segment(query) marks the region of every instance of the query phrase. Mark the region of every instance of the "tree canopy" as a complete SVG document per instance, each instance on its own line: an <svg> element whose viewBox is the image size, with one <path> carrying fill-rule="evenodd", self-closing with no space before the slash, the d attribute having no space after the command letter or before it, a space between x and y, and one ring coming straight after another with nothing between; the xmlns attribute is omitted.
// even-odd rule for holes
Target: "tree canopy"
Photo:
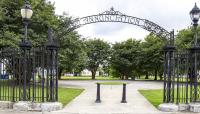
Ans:
<svg viewBox="0 0 200 114"><path fill-rule="evenodd" d="M1 39L0 46L8 46L17 47L19 42L24 36L23 37L24 29L22 19L20 12L20 10L24 3L24 0L1 0L0 3L0 29L0 37ZM45 0L30 0L33 12L34 12L29 25L28 30L28 39L31 40L32 44L35 46L40 45L46 41L47 39L47 31L49 27L54 28L58 26L59 22L57 17L54 12L55 9L52 3Z"/></svg>
<svg viewBox="0 0 200 114"><path fill-rule="evenodd" d="M134 76L133 72L137 72L139 63L139 54L141 51L140 45L140 41L139 41L132 39L128 39L127 41L119 43L114 44L113 47L113 53L111 58L111 62L113 70L114 70L115 74L121 77L121 79L127 79L132 76Z"/></svg>
<svg viewBox="0 0 200 114"><path fill-rule="evenodd" d="M188 29L183 29L179 31L175 40L175 44L179 50L182 49L187 49L192 47L194 43L194 33L192 28L186 28ZM199 28L198 26L197 31L200 31L200 27ZM198 37L198 43L199 41L200 43L200 37ZM198 36L200 35L200 32L198 32Z"/></svg>
<svg viewBox="0 0 200 114"><path fill-rule="evenodd" d="M144 41L136 40L131 38L123 42L119 42L112 45L102 40L98 39L90 39L84 40L81 35L72 28L71 24L73 24L72 19L69 15L55 15L55 9L54 4L46 0L29 0L33 11L33 15L30 21L28 28L28 38L31 42L33 46L43 46L47 40L47 35L48 28L52 28L54 31L54 36L55 40L59 43L59 78L65 72L71 72L77 75L84 69L89 69L92 73L92 79L95 79L96 71L101 66L104 71L107 72L112 71L114 76L120 77L122 79L126 79L130 78L135 79L135 77L142 75L146 75L146 79L150 75L154 75L156 81L158 75L162 79L163 69L163 57L162 48L165 44L164 40L150 33L149 35L145 37ZM19 43L24 36L24 29L21 15L20 10L24 3L24 0L0 0L0 47L5 47L10 46L18 49ZM178 50L190 48L194 42L193 33L193 28L187 28L186 29L180 30L176 36L175 43ZM200 31L200 28L199 26L196 31ZM199 36L198 43L200 40ZM198 34L200 36L200 32Z"/></svg>
<svg viewBox="0 0 200 114"><path fill-rule="evenodd" d="M58 40L59 46L59 66L60 72L64 71L65 70L70 72L74 70L75 69L78 73L81 70L85 63L84 64L85 58L83 57L87 54L83 51L84 47L83 43L80 38L80 35L72 29L71 30L70 24L72 24L71 19L72 18L67 15L63 15L59 16L55 14L55 11L54 4L46 0L30 0L30 3L33 11L33 15L30 21L29 20L28 33L28 38L31 42L33 46L42 46L46 43L47 39L47 35L48 28L52 28L54 31L54 37L57 42ZM1 0L0 3L0 47L10 46L13 47L18 47L21 40L24 36L24 30L22 18L20 12L20 10L24 3L24 0Z"/></svg>
<svg viewBox="0 0 200 114"><path fill-rule="evenodd" d="M87 68L91 71L92 75L92 79L95 79L96 72L99 67L99 65L103 65L102 66L106 65L109 60L110 56L110 45L106 42L102 40L98 39L90 39L85 42L87 49L86 48L87 56Z"/></svg>

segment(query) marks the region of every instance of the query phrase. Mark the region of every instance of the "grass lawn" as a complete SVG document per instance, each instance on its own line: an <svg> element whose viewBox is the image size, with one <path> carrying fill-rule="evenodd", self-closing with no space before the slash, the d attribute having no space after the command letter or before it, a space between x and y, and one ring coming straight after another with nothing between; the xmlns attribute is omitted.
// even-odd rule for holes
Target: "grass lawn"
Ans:
<svg viewBox="0 0 200 114"><path fill-rule="evenodd" d="M153 90L139 90L139 91L150 103L156 107L159 107L157 106L163 102L163 90L161 89L155 89Z"/></svg>
<svg viewBox="0 0 200 114"><path fill-rule="evenodd" d="M58 90L58 101L62 103L64 107L66 105L75 98L81 94L84 90L85 89L75 88L65 88L59 87ZM0 90L0 95L2 99L0 100L5 100L5 96L6 96L6 100L8 100L8 96L10 96L9 93L12 94L9 92L11 89L11 88L7 86L2 87L1 85ZM40 94L41 94L41 89L40 87L40 92L38 86L35 91L38 93L39 92L39 94L36 94L36 96ZM19 88L16 88L15 92L18 93L19 93ZM42 99L38 98L34 100L36 101L34 102L41 102L37 100L41 99L40 100ZM31 93L30 94L32 98L32 88L31 90ZM46 95L46 90L45 88L44 94ZM17 94L17 97L19 97L18 95L20 94Z"/></svg>
<svg viewBox="0 0 200 114"><path fill-rule="evenodd" d="M61 80L91 80L92 77L90 76L63 76L62 75ZM107 77L98 76L97 75L96 80L119 80L119 78Z"/></svg>
<svg viewBox="0 0 200 114"><path fill-rule="evenodd" d="M128 84L126 82L96 82L102 85L117 85Z"/></svg>
<svg viewBox="0 0 200 114"><path fill-rule="evenodd" d="M163 89L152 89L148 90L138 90L150 103L156 107L158 107L159 104L163 103ZM185 95L186 91L186 88L184 87L179 87L179 103L185 103L186 97L186 93ZM175 88L174 95L174 103L178 102L177 101L177 88ZM188 93L188 98L190 98L190 93ZM190 91L190 88L188 88L188 91Z"/></svg>
<svg viewBox="0 0 200 114"><path fill-rule="evenodd" d="M58 91L58 101L62 103L64 107L66 105L75 98L81 94L84 90L84 89L70 88L59 88Z"/></svg>

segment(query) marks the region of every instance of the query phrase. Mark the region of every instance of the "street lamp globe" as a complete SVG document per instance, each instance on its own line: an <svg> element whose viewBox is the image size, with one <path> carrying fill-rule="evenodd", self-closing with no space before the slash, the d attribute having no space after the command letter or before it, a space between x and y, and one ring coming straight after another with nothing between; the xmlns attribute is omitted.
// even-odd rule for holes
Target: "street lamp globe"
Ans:
<svg viewBox="0 0 200 114"><path fill-rule="evenodd" d="M198 22L200 17L200 10L197 6L195 2L195 5L191 11L190 12L190 16L195 26L196 25L197 25Z"/></svg>
<svg viewBox="0 0 200 114"><path fill-rule="evenodd" d="M21 15L24 20L29 20L32 16L33 12L30 5L28 1L25 1L25 3L21 10Z"/></svg>

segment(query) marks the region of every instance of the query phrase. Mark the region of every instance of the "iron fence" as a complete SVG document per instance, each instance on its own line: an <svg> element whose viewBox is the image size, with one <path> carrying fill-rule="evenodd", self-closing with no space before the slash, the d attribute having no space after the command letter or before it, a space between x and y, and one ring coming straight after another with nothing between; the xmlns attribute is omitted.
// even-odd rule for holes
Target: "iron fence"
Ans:
<svg viewBox="0 0 200 114"><path fill-rule="evenodd" d="M56 45L51 45L53 44L49 43L46 46L42 47L21 47L18 49L10 48L8 47L0 48L0 100L7 101L22 101L43 102L49 101L53 102L58 100L58 59L58 49Z"/></svg>
<svg viewBox="0 0 200 114"><path fill-rule="evenodd" d="M196 47L191 48L186 50L176 51L174 46L172 49L171 47L167 47L165 50L164 77L164 92L163 99L165 103L174 103L178 104L181 103L185 103L187 104L191 102L199 102L200 100L200 48Z"/></svg>

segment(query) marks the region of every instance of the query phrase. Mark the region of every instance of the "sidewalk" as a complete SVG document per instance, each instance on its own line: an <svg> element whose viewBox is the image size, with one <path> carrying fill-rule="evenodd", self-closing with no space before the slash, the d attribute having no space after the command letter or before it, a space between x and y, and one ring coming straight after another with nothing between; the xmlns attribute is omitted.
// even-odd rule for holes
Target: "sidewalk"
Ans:
<svg viewBox="0 0 200 114"><path fill-rule="evenodd" d="M101 98L102 102L100 103L95 103L96 97L96 82L98 81L59 81L59 85L65 87L72 87L85 88L85 90L81 95L76 98L69 104L65 107L64 106L63 110L51 112L22 112L4 111L0 111L0 114L181 114L181 113L163 112L162 112L158 110L145 99L137 90L140 89L158 89L163 87L163 83L161 82L153 82L133 81L128 81L127 88L127 103L119 103L121 102L122 94L122 85L101 85ZM188 114L186 113L182 113L183 114Z"/></svg>
<svg viewBox="0 0 200 114"><path fill-rule="evenodd" d="M162 88L161 83L157 84L155 84L147 82L129 82L129 84L127 84L127 103L119 103L121 102L122 94L122 85L101 85L101 98L102 102L100 103L95 103L96 95L96 86L95 82L88 82L88 85L84 85L86 86L84 87L86 90L72 102L66 106L63 110L57 112L79 113L82 114L88 113L86 114L104 113L108 113L108 114L112 113L116 114L121 113L119 114L139 113L163 113L158 110L152 105L137 91L141 86L141 85L145 86L142 88ZM75 82L72 84L77 83L78 85L78 82Z"/></svg>

